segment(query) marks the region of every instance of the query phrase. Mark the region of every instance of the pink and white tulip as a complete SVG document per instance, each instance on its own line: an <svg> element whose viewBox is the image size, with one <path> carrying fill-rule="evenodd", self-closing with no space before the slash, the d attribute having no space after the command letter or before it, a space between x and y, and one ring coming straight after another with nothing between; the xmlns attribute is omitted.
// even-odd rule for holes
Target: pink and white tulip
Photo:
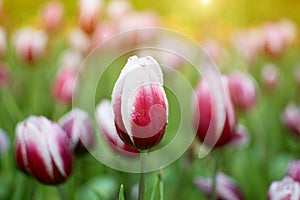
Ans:
<svg viewBox="0 0 300 200"><path fill-rule="evenodd" d="M27 27L19 30L18 30L14 36L14 42L17 56L23 61L28 62L32 62L36 61L42 57L44 56L46 50L46 46L48 38L46 34L42 31L36 30L32 28L28 27Z"/></svg>
<svg viewBox="0 0 300 200"><path fill-rule="evenodd" d="M210 125L215 129L216 127L217 119L213 117L212 113L214 109L217 105L213 102L212 97L206 82L203 78L199 83L195 91L196 97L193 102L194 114L194 123L195 129L197 133L198 138L206 145L214 148L221 147L227 144L235 137L235 133L236 119L235 110L231 99L229 95L227 80L223 77L223 83L225 91L226 96L225 97L225 118L220 135L217 135L217 131L212 131L208 133Z"/></svg>
<svg viewBox="0 0 300 200"><path fill-rule="evenodd" d="M97 24L101 8L103 3L102 0L79 0L79 23L81 27L85 32L89 34L93 32L95 30L96 24Z"/></svg>
<svg viewBox="0 0 300 200"><path fill-rule="evenodd" d="M108 143L114 151L118 154L128 157L134 157L138 155L139 151L123 142L118 135L115 125L114 120L113 112L111 103L107 100L102 100L98 106L97 105L96 114L96 120L97 118L98 125L101 131Z"/></svg>
<svg viewBox="0 0 300 200"><path fill-rule="evenodd" d="M59 59L59 63L61 67L61 69L78 70L81 64L82 64L83 58L80 52L76 50L70 49L63 51L60 55Z"/></svg>
<svg viewBox="0 0 300 200"><path fill-rule="evenodd" d="M1 56L5 55L7 47L6 36L6 32L1 26L0 28L0 56Z"/></svg>
<svg viewBox="0 0 300 200"><path fill-rule="evenodd" d="M268 200L296 200L300 199L300 184L292 179L291 177L285 177L280 181L273 181L268 191Z"/></svg>
<svg viewBox="0 0 300 200"><path fill-rule="evenodd" d="M82 154L87 152L87 151L92 149L95 143L95 135L93 127L87 112L77 108L76 108L71 111L62 117L59 121L59 123L63 130L65 131L72 142L73 148L76 154Z"/></svg>
<svg viewBox="0 0 300 200"><path fill-rule="evenodd" d="M57 30L61 24L63 18L64 10L62 3L58 1L50 1L44 5L41 11L41 16L43 25L45 30L51 32Z"/></svg>
<svg viewBox="0 0 300 200"><path fill-rule="evenodd" d="M55 81L54 80L53 89L53 95L56 101L57 100L59 102L66 103L70 103L72 102L72 98L75 91L76 85L76 71L72 69L63 69L59 71Z"/></svg>
<svg viewBox="0 0 300 200"><path fill-rule="evenodd" d="M116 27L112 24L106 23L102 23L97 26L97 27L91 38L91 49L92 49L96 48L99 44L112 37L118 33L117 27ZM120 43L119 39L118 38L114 38L112 42L111 40L108 44L110 44L105 46L109 48L106 50L113 50L117 48Z"/></svg>
<svg viewBox="0 0 300 200"><path fill-rule="evenodd" d="M16 128L15 153L17 165L23 172L32 176L42 183L47 184L56 185L65 181L71 175L73 155L71 143L67 135L58 124L55 123L42 116L31 116L24 121L19 123Z"/></svg>
<svg viewBox="0 0 300 200"><path fill-rule="evenodd" d="M244 73L233 73L227 76L230 95L235 106L243 110L249 110L253 108L256 104L257 100L257 92L255 82L251 75Z"/></svg>
<svg viewBox="0 0 300 200"><path fill-rule="evenodd" d="M293 103L289 103L285 108L283 113L282 116L282 121L286 128L292 132L294 134L298 136L300 136L300 108L298 107Z"/></svg>
<svg viewBox="0 0 300 200"><path fill-rule="evenodd" d="M140 150L147 150L153 147L159 143L163 137L167 123L168 117L168 103L163 86L163 76L161 68L155 59L149 56L140 58L136 56L131 56L128 60L119 77L114 87L112 95L112 101L115 125L118 134L125 143Z"/></svg>
<svg viewBox="0 0 300 200"><path fill-rule="evenodd" d="M216 179L216 187L217 199L220 200L243 200L245 199L242 193L235 183L231 178L226 175L222 173L218 173ZM210 178L205 178L201 177L195 179L194 182L197 186L208 198L212 196L213 184L213 180Z"/></svg>

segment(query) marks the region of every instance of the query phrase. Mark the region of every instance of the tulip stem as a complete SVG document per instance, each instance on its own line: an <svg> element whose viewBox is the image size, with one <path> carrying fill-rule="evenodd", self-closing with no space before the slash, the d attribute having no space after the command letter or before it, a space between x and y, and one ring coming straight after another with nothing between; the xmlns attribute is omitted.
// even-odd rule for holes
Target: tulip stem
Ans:
<svg viewBox="0 0 300 200"><path fill-rule="evenodd" d="M19 108L14 98L8 89L3 92L2 99L3 101L9 114L11 115L12 119L18 121L22 119L23 117L22 113Z"/></svg>
<svg viewBox="0 0 300 200"><path fill-rule="evenodd" d="M138 200L144 200L145 184L145 170L146 164L147 152L141 152L140 155L141 167L140 180L139 185Z"/></svg>
<svg viewBox="0 0 300 200"><path fill-rule="evenodd" d="M217 151L216 151L215 158L215 165L213 177L212 188L211 200L217 200L217 176L219 169L221 161L221 152Z"/></svg>

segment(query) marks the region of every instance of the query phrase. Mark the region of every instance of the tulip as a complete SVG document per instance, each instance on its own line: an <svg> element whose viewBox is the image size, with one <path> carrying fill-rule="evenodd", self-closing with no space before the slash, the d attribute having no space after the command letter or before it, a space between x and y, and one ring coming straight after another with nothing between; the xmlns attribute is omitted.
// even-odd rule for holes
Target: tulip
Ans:
<svg viewBox="0 0 300 200"><path fill-rule="evenodd" d="M248 110L252 109L255 105L257 100L257 93L255 83L253 79L250 75L241 73L233 73L235 74L230 74L228 77L228 83L230 95L235 106L239 107L243 110Z"/></svg>
<svg viewBox="0 0 300 200"><path fill-rule="evenodd" d="M300 160L296 160L298 161L293 161L289 163L288 168L286 173L287 174L285 175L290 177L295 181L299 183L300 183Z"/></svg>
<svg viewBox="0 0 300 200"><path fill-rule="evenodd" d="M59 102L67 103L71 103L73 95L75 91L76 85L76 72L75 70L67 69L63 69L59 71L56 79L53 85L53 95L55 99Z"/></svg>
<svg viewBox="0 0 300 200"><path fill-rule="evenodd" d="M272 183L268 191L268 200L296 200L300 199L300 185L299 183L294 181L291 177L286 177L282 179L284 180L278 181L272 182Z"/></svg>
<svg viewBox="0 0 300 200"><path fill-rule="evenodd" d="M6 88L9 84L10 80L10 75L8 70L5 64L0 62L0 89Z"/></svg>
<svg viewBox="0 0 300 200"><path fill-rule="evenodd" d="M214 62L218 63L221 59L225 52L223 48L219 42L215 40L211 39L207 39L202 43L203 47L207 54Z"/></svg>
<svg viewBox="0 0 300 200"><path fill-rule="evenodd" d="M220 200L241 200L245 199L243 195L232 179L226 175L222 173L218 173L216 177L216 187L217 199ZM213 188L212 183L213 185L213 180L210 178L205 178L199 177L194 180L194 182L197 186L207 197L211 197Z"/></svg>
<svg viewBox="0 0 300 200"><path fill-rule="evenodd" d="M90 48L91 42L90 44L90 39L86 33L79 29L72 29L69 34L68 41L70 45L72 48L73 49L80 52L84 54L86 54Z"/></svg>
<svg viewBox="0 0 300 200"><path fill-rule="evenodd" d="M218 138L216 130L209 133L213 133L208 135L208 130L211 124L215 129L216 122L216 118L212 118L212 114L213 110L217 105L214 104L205 80L206 79L202 79L199 83L196 90L196 98L193 102L194 112L194 125L197 132L198 137L204 144L208 146L217 148L227 144L235 137L235 129L236 123L235 110L232 104L232 102L228 94L229 94L227 81L224 77L223 82L226 96L225 97L225 119L223 123L223 128Z"/></svg>
<svg viewBox="0 0 300 200"><path fill-rule="evenodd" d="M61 53L59 58L59 62L62 69L77 70L78 70L83 60L82 56L80 52L76 50L68 49L70 50L66 50Z"/></svg>
<svg viewBox="0 0 300 200"><path fill-rule="evenodd" d="M5 54L7 46L6 39L6 34L5 30L1 27L0 28L0 56L3 56Z"/></svg>
<svg viewBox="0 0 300 200"><path fill-rule="evenodd" d="M286 107L283 113L282 117L282 121L286 128L296 135L299 136L300 136L300 109L293 103L289 103Z"/></svg>
<svg viewBox="0 0 300 200"><path fill-rule="evenodd" d="M33 62L39 59L44 55L46 47L48 37L47 36L44 32L36 30L32 28L28 27L18 30L17 32L14 36L14 42L17 56L22 60L26 62Z"/></svg>
<svg viewBox="0 0 300 200"><path fill-rule="evenodd" d="M246 61L250 63L254 61L257 57L261 51L263 47L262 31L258 29L252 29L250 30L246 30L240 31L235 34L234 35L232 40L233 44L233 45L236 50Z"/></svg>
<svg viewBox="0 0 300 200"><path fill-rule="evenodd" d="M125 43L129 45L136 45L141 43L152 42L156 37L158 32L155 28L159 27L160 25L160 20L158 16L154 13L150 12L137 12L139 13L134 13L124 17L121 20L119 27L120 32L126 32L131 31L125 35L124 38ZM140 30L144 28L148 28L149 29L142 30ZM149 28L154 28L152 29ZM141 29L139 30L136 29Z"/></svg>
<svg viewBox="0 0 300 200"><path fill-rule="evenodd" d="M50 32L53 31L57 30L62 21L63 15L64 12L62 3L57 1L53 1L46 3L43 7L41 11L41 16L44 28L45 28L45 30Z"/></svg>
<svg viewBox="0 0 300 200"><path fill-rule="evenodd" d="M163 87L163 75L160 67L156 60L149 56L140 58L136 56L132 56L128 60L119 77L114 87L112 95L112 101L115 125L119 136L126 144L131 146L140 150L147 150L153 147L159 143L163 137L167 123L168 115L168 102Z"/></svg>
<svg viewBox="0 0 300 200"><path fill-rule="evenodd" d="M4 130L0 128L0 156L4 155L6 153L10 146L10 139L7 134Z"/></svg>
<svg viewBox="0 0 300 200"><path fill-rule="evenodd" d="M89 33L89 34L93 32L96 26L100 12L100 11L102 4L102 0L79 0L79 23L82 29L87 33Z"/></svg>
<svg viewBox="0 0 300 200"><path fill-rule="evenodd" d="M91 38L91 49L96 48L98 45L116 34L117 34L117 27L116 27L111 24L105 23L107 24L103 23L99 25L98 25L96 29ZM109 41L108 45L106 45L109 49L107 50L113 50L117 48L119 44L119 42L117 38L113 38L113 41Z"/></svg>
<svg viewBox="0 0 300 200"><path fill-rule="evenodd" d="M62 128L67 134L70 139L71 139L73 148L74 149L76 154L81 154L85 153L89 150L91 150L94 145L95 141L95 135L94 130L89 117L87 113L84 111L80 109L76 108L62 117L59 121L59 123Z"/></svg>
<svg viewBox="0 0 300 200"><path fill-rule="evenodd" d="M100 129L108 143L114 151L118 154L128 157L132 157L136 156L139 151L136 149L126 144L122 141L118 135L114 122L114 118L111 103L107 100L102 100L98 106L97 105L96 114L96 118Z"/></svg>
<svg viewBox="0 0 300 200"><path fill-rule="evenodd" d="M121 19L127 15L132 12L132 7L129 1L125 0L114 0L109 2L107 6L107 13L110 20L111 18L114 22L118 22Z"/></svg>
<svg viewBox="0 0 300 200"><path fill-rule="evenodd" d="M56 185L65 181L71 175L73 157L72 148L70 141L66 134L59 125L42 116L31 116L24 121L17 124L16 131L15 153L17 165L19 169L35 178L42 183L47 184Z"/></svg>
<svg viewBox="0 0 300 200"><path fill-rule="evenodd" d="M234 131L234 135L231 140L228 144L228 146L233 147L240 147L245 146L248 142L249 140L248 131L246 127L240 124L239 124L235 127Z"/></svg>
<svg viewBox="0 0 300 200"><path fill-rule="evenodd" d="M272 64L266 64L263 68L261 72L261 75L262 83L266 90L271 91L272 91L278 86L279 78L279 72L276 66Z"/></svg>

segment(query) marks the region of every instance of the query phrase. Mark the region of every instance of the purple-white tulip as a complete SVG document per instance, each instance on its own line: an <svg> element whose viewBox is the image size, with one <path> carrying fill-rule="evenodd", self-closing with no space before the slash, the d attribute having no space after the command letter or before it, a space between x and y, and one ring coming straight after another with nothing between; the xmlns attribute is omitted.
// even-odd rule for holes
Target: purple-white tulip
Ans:
<svg viewBox="0 0 300 200"><path fill-rule="evenodd" d="M43 24L45 30L50 32L53 31L57 30L60 25L61 24L64 12L64 9L62 3L58 1L50 1L44 5L41 11L41 17Z"/></svg>
<svg viewBox="0 0 300 200"><path fill-rule="evenodd" d="M299 200L300 198L300 184L292 179L291 177L285 177L280 181L273 181L268 191L268 200Z"/></svg>
<svg viewBox="0 0 300 200"><path fill-rule="evenodd" d="M132 12L132 7L129 1L125 0L111 0L113 1L109 1L107 7L107 12L109 19L113 20L113 21L118 23L120 19L121 19L127 15Z"/></svg>
<svg viewBox="0 0 300 200"><path fill-rule="evenodd" d="M92 149L95 143L95 135L93 127L87 112L77 108L76 108L71 111L63 116L59 121L60 126L61 126L71 140L73 148L76 154L82 154L87 152L87 151Z"/></svg>
<svg viewBox="0 0 300 200"><path fill-rule="evenodd" d="M42 183L55 185L64 182L71 175L73 155L71 143L67 135L58 124L55 123L42 116L31 116L24 121L19 123L16 128L15 152L17 165L23 172L32 176Z"/></svg>
<svg viewBox="0 0 300 200"><path fill-rule="evenodd" d="M267 91L272 91L276 89L278 85L280 76L278 68L273 64L266 64L263 68L261 72L261 80L264 87Z"/></svg>
<svg viewBox="0 0 300 200"><path fill-rule="evenodd" d="M114 87L112 95L112 101L115 125L116 125L117 133L124 142L129 145L140 150L147 150L153 147L159 143L163 137L167 123L168 117L168 103L163 86L163 76L161 68L155 59L149 56L140 58L136 56L131 56L128 60L119 77Z"/></svg>
<svg viewBox="0 0 300 200"><path fill-rule="evenodd" d="M124 143L120 138L116 130L112 108L112 107L111 103L107 100L102 100L98 106L97 105L96 114L96 118L100 129L108 143L115 152L121 155L128 157L134 157L138 155L139 151L136 149Z"/></svg>
<svg viewBox="0 0 300 200"><path fill-rule="evenodd" d="M226 175L222 173L218 173L216 179L216 189L217 199L220 200L243 200L245 199L242 193L235 183L231 178ZM207 178L199 177L194 180L194 182L197 186L204 194L205 196L210 197L212 196L212 190L213 190L212 186L213 182L212 178Z"/></svg>
<svg viewBox="0 0 300 200"><path fill-rule="evenodd" d="M229 90L232 100L236 107L237 107L243 110L249 110L254 107L257 101L257 95L256 86L254 80L251 76L251 75L244 73L234 73L229 75L228 76L228 84Z"/></svg>
<svg viewBox="0 0 300 200"><path fill-rule="evenodd" d="M91 44L89 36L84 32L80 29L75 28L71 30L69 34L68 41L70 45L73 49L78 51L82 53L82 54L86 54L90 50L90 46Z"/></svg>

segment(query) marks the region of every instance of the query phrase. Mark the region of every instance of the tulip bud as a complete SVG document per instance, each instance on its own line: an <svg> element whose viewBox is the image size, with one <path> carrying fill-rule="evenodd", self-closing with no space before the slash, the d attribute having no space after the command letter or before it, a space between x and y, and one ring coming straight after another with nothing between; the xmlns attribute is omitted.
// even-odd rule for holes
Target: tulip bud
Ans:
<svg viewBox="0 0 300 200"><path fill-rule="evenodd" d="M214 134L207 135L210 125L215 128L216 122L216 118L213 118L212 113L214 109L217 105L213 101L209 90L205 80L203 78L199 83L197 88L195 92L196 92L196 98L193 102L194 110L194 125L197 132L198 138L206 145L213 147L220 147L227 144L235 137L235 129L236 123L235 110L230 99L226 79L223 79L223 83L225 91L226 96L225 97L225 119L223 123L223 128L218 138L217 135L217 131L210 131Z"/></svg>
<svg viewBox="0 0 300 200"><path fill-rule="evenodd" d="M296 200L300 199L300 185L299 183L294 181L291 177L286 177L281 180L282 181L278 181L272 182L272 183L268 191L268 200Z"/></svg>
<svg viewBox="0 0 300 200"><path fill-rule="evenodd" d="M264 66L261 72L261 75L262 83L265 89L269 91L272 91L277 88L279 80L279 72L276 66L272 64L268 64Z"/></svg>
<svg viewBox="0 0 300 200"><path fill-rule="evenodd" d="M39 59L44 55L47 42L47 36L44 32L36 30L32 28L28 27L18 30L14 37L14 41L16 49L16 53L19 58L24 61L29 62L33 62Z"/></svg>
<svg viewBox="0 0 300 200"><path fill-rule="evenodd" d="M139 151L136 149L126 144L122 141L118 135L114 122L114 118L111 103L107 100L102 100L100 104L97 107L96 112L96 116L98 123L98 125L105 138L108 142L108 143L115 152L121 155L128 157L132 157L138 155Z"/></svg>
<svg viewBox="0 0 300 200"><path fill-rule="evenodd" d="M290 177L295 181L299 183L300 183L300 160L296 160L298 161L293 161L289 163L288 168L286 174L286 175Z"/></svg>
<svg viewBox="0 0 300 200"><path fill-rule="evenodd" d="M117 34L117 28L112 24L107 24L103 23L99 25L98 25L96 29L91 38L91 49L95 48L101 43L108 39L116 34ZM117 48L120 42L121 41L117 38L114 38L114 41L110 41L107 46L108 48L108 50L113 50Z"/></svg>
<svg viewBox="0 0 300 200"><path fill-rule="evenodd" d="M31 116L24 121L19 123L16 128L16 138L15 147L16 161L19 168L24 172L34 177L42 183L54 185L62 183L68 178L71 173L73 156L71 143L66 133L62 130L60 126L44 117Z"/></svg>
<svg viewBox="0 0 300 200"><path fill-rule="evenodd" d="M238 147L245 146L248 142L249 140L248 131L246 127L240 124L235 127L235 131L234 131L235 133L233 137L229 143L228 145L232 147Z"/></svg>
<svg viewBox="0 0 300 200"><path fill-rule="evenodd" d="M5 30L1 27L0 28L0 56L3 56L5 54L7 46L6 39L6 34Z"/></svg>
<svg viewBox="0 0 300 200"><path fill-rule="evenodd" d="M76 83L76 73L74 70L68 69L64 69L60 70L56 79L53 86L53 94L55 99L59 102L67 103L71 103L72 102L72 98L75 91Z"/></svg>
<svg viewBox="0 0 300 200"><path fill-rule="evenodd" d="M60 65L62 69L76 70L79 69L80 66L83 60L82 56L79 51L73 50L66 50L62 52L59 59Z"/></svg>
<svg viewBox="0 0 300 200"><path fill-rule="evenodd" d="M168 115L168 104L165 92L163 86L163 75L160 67L156 60L149 56L140 58L136 56L132 56L128 60L119 77L114 87L112 95L112 101L115 125L116 125L117 133L124 142L129 145L140 150L146 150L152 148L160 142L164 134L167 123Z"/></svg>
<svg viewBox="0 0 300 200"><path fill-rule="evenodd" d="M293 103L289 103L286 107L283 113L282 117L282 121L286 128L290 130L293 133L298 136L300 136L300 109Z"/></svg>
<svg viewBox="0 0 300 200"><path fill-rule="evenodd" d="M235 73L228 76L228 83L230 95L235 106L239 107L243 110L249 110L255 106L257 99L257 93L255 83L253 79L250 75L246 74L239 73Z"/></svg>
<svg viewBox="0 0 300 200"><path fill-rule="evenodd" d="M57 29L61 23L63 16L63 6L61 2L55 1L50 2L46 3L42 9L41 14L43 25L46 31L53 31L57 30Z"/></svg>
<svg viewBox="0 0 300 200"><path fill-rule="evenodd" d="M4 130L0 128L0 156L4 155L6 153L10 146L10 139Z"/></svg>
<svg viewBox="0 0 300 200"><path fill-rule="evenodd" d="M84 111L80 109L76 108L62 117L59 121L60 126L61 126L71 140L73 148L74 149L76 154L81 154L85 153L93 148L95 141L95 135L94 130L89 117L87 113Z"/></svg>
<svg viewBox="0 0 300 200"><path fill-rule="evenodd" d="M225 52L223 48L219 42L215 40L211 39L208 39L204 41L202 45L203 45L203 47L210 58L211 59L216 63L218 63L224 54Z"/></svg>
<svg viewBox="0 0 300 200"><path fill-rule="evenodd" d="M8 85L10 81L10 77L9 72L7 68L4 63L0 63L0 89L6 88Z"/></svg>
<svg viewBox="0 0 300 200"><path fill-rule="evenodd" d="M216 179L216 187L217 199L220 200L243 200L245 199L243 195L232 179L226 175L222 173L218 173ZM212 192L213 188L212 183L213 182L211 178L205 178L199 177L201 178L196 178L194 182L197 186L208 198L212 196Z"/></svg>
<svg viewBox="0 0 300 200"><path fill-rule="evenodd" d="M100 9L102 5L102 0L79 0L79 22L82 29L87 33L92 33L94 30L96 26L98 19L100 11Z"/></svg>

